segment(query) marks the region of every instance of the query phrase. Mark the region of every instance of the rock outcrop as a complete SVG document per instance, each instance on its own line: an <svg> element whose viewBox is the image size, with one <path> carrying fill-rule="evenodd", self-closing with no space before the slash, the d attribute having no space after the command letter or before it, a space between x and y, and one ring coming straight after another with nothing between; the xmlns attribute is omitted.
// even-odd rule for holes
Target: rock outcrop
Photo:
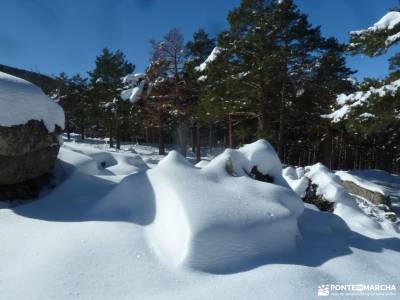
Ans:
<svg viewBox="0 0 400 300"><path fill-rule="evenodd" d="M0 190L0 200L27 199L36 197L44 185L48 183L54 168L60 146L59 135L61 134L64 123L64 115L61 107L44 94L39 88L26 81L4 73L0 73Z"/></svg>
<svg viewBox="0 0 400 300"><path fill-rule="evenodd" d="M352 194L353 194L364 198L376 205L382 205L380 204L386 205L391 208L391 202L390 197L382 194L378 192L369 190L354 183L355 182L347 181L342 181L344 185L351 195Z"/></svg>

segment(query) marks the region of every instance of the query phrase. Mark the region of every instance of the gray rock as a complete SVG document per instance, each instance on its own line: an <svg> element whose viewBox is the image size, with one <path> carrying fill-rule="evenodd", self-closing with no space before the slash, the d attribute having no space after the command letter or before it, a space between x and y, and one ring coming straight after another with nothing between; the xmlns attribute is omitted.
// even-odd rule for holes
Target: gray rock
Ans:
<svg viewBox="0 0 400 300"><path fill-rule="evenodd" d="M60 146L57 135L61 133L60 127L50 134L43 123L44 122L32 120L27 123L28 124L9 127L0 127L0 200L21 199L33 198L37 196L43 186L47 184L54 168Z"/></svg>
<svg viewBox="0 0 400 300"><path fill-rule="evenodd" d="M377 205L386 205L391 208L391 201L389 196L383 195L380 193L369 190L359 186L356 184L352 182L348 181L343 181L343 184L347 189L349 193L362 197L368 200L374 204Z"/></svg>

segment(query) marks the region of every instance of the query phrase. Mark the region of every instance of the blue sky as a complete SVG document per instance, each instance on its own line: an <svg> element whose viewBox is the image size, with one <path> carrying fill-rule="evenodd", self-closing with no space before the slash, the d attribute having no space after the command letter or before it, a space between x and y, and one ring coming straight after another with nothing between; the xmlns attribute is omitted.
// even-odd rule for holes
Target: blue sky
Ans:
<svg viewBox="0 0 400 300"><path fill-rule="evenodd" d="M143 71L148 63L149 51L149 42L150 38L159 39L171 28L176 27L184 33L186 39L190 39L194 31L201 27L214 35L227 27L226 17L229 10L238 5L241 0L0 0L0 63L41 72L47 74L57 74L62 71L72 74L77 73L85 74L94 67L94 59L103 47L123 50L129 60L137 66L136 71ZM349 31L368 27L386 13L388 9L398 4L398 0L295 0L303 12L309 15L309 19L313 25L320 25L324 36L335 36L342 41L347 41ZM372 59L361 56L351 57L347 60L352 68L359 70L357 77L383 77L388 73L387 58L400 48L396 47L385 56Z"/></svg>

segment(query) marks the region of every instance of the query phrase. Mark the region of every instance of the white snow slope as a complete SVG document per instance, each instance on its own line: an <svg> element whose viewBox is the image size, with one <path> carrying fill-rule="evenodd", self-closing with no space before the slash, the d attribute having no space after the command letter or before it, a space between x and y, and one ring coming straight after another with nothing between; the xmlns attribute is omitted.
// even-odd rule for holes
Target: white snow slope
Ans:
<svg viewBox="0 0 400 300"><path fill-rule="evenodd" d="M159 158L150 159L151 149L137 145L127 151L113 152L93 141L92 145L65 141L59 156L56 186L45 192L37 201L24 205L0 209L0 299L11 299L317 299L318 286L324 284L397 284L400 265L400 237L391 231L375 230L374 238L356 230L358 219L344 219L335 214L320 212L310 205L305 206L282 178L280 162L272 148L266 141L260 141L237 150L227 150L202 168L193 166L176 152L172 152L157 165L147 165L146 161L155 163ZM255 166L274 177L275 184L255 181L246 174ZM368 299L379 299L373 295Z"/></svg>
<svg viewBox="0 0 400 300"><path fill-rule="evenodd" d="M17 125L23 125L32 120L43 121L48 131L52 133L55 129L55 125L57 125L61 128L64 128L64 113L61 107L47 96L43 92L41 89L29 82L2 72L0 72L0 126L10 127Z"/></svg>

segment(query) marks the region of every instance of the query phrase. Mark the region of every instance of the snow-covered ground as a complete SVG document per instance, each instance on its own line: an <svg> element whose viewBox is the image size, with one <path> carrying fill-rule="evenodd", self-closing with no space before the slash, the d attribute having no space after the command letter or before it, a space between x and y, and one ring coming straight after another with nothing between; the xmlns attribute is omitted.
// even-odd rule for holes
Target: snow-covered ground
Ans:
<svg viewBox="0 0 400 300"><path fill-rule="evenodd" d="M400 267L400 234L392 228L388 229L366 214L341 189L339 177L318 165L305 170L286 170L282 178L281 165L271 146L266 141L260 141L237 150L227 150L209 162L204 161L196 166L173 151L165 158L158 155L155 147L130 144L123 145L121 151L110 149L101 139L87 142L64 142L60 152L54 186L43 193L37 201L28 204L0 209L0 299L316 299L319 286L329 284L371 284L390 285L397 284ZM325 187L320 191L343 206L333 213L321 212L313 205L304 205L299 196L288 187L296 183L297 193L301 194L305 184L304 175ZM400 198L400 177L377 171L364 171L353 175L386 189L391 196ZM273 183L261 182L247 176L255 165L261 173L267 173L273 177ZM396 291L385 291L395 298L400 296L400 285ZM370 299L381 298L374 292ZM283 180L289 176L293 182Z"/></svg>

